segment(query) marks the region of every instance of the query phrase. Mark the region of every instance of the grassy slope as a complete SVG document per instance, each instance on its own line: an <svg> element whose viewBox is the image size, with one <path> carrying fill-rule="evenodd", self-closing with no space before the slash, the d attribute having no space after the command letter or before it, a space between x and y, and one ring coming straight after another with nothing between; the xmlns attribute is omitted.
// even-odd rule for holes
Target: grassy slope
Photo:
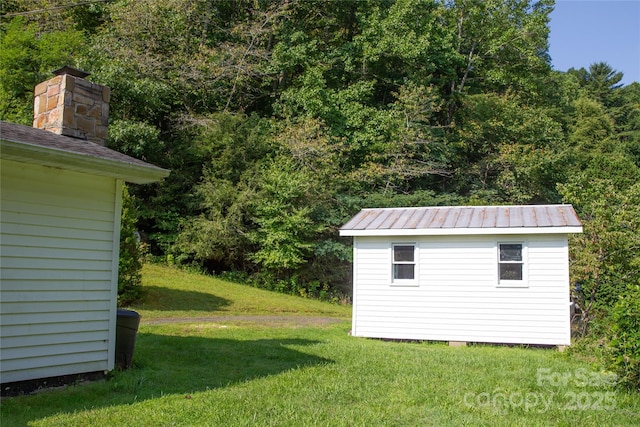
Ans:
<svg viewBox="0 0 640 427"><path fill-rule="evenodd" d="M589 375L598 377L597 369L568 355L549 350L483 346L452 348L442 344L388 342L349 337L349 320L324 327L249 325L223 321L218 322L194 322L182 324L140 325L133 369L113 373L108 381L81 385L31 396L2 400L1 426L105 426L124 425L147 426L282 426L495 425L514 426L580 425L585 426L640 425L640 395L625 393L585 379ZM152 301L139 308L146 316L211 315L211 295L229 301L222 307L213 303L213 313L258 314L292 312L298 304L302 312L314 315L343 315L343 308L237 286L201 276L155 266L147 266L144 273L146 285L156 286L155 294L169 296L176 302L186 297L175 311L166 300L160 308ZM546 369L551 377L538 382L538 369ZM197 304L191 311L188 304Z"/></svg>
<svg viewBox="0 0 640 427"><path fill-rule="evenodd" d="M351 314L351 307L324 303L319 301L280 294L229 282L212 277L187 272L159 265L149 264L144 266L143 275L143 285L147 291L145 302L130 308L139 312L143 319L150 319L180 317L205 317L221 315L296 315L336 317L348 319Z"/></svg>

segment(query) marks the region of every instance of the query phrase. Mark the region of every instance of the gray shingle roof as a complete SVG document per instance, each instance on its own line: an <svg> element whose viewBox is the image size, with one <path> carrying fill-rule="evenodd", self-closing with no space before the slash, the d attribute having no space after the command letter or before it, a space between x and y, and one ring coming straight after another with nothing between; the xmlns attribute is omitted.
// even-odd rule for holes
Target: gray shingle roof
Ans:
<svg viewBox="0 0 640 427"><path fill-rule="evenodd" d="M123 178L128 181L140 183L156 181L168 175L169 171L92 142L55 134L48 131L27 126L0 121L0 140L3 144L0 154L5 158L29 161L29 156L39 156L38 162L34 158L33 163L41 163L53 166L58 162L71 164L71 169L84 171L81 163L86 162L86 171L101 174L100 168L94 169L98 166L103 166L103 170L109 170L109 176L121 173ZM44 163L40 161L44 159Z"/></svg>
<svg viewBox="0 0 640 427"><path fill-rule="evenodd" d="M551 232L580 232L582 225L571 205L528 205L526 206L475 206L453 207L424 207L363 209L340 229L342 235L390 235L399 234L403 235L414 234L512 234L519 232L529 232L536 228L538 233L544 230Z"/></svg>

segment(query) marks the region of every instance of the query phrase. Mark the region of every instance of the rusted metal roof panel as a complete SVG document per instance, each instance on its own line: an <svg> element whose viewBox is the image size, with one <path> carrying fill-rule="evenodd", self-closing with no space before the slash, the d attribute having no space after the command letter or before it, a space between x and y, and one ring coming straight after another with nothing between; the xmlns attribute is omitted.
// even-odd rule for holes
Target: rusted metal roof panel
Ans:
<svg viewBox="0 0 640 427"><path fill-rule="evenodd" d="M391 230L442 230L444 235L447 229L453 229L458 231L484 229L510 229L565 228L572 230L581 231L582 224L571 205L529 205L525 206L474 206L452 207L420 207L398 208L364 209L341 228L342 234L349 235L348 230L370 231Z"/></svg>

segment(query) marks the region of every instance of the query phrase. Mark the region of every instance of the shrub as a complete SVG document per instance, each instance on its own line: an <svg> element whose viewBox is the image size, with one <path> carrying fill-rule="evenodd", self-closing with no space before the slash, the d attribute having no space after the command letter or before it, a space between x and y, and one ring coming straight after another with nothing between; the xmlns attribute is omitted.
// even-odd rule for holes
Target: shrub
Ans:
<svg viewBox="0 0 640 427"><path fill-rule="evenodd" d="M321 282L317 280L305 281L295 274L285 278L278 278L271 272L262 271L247 277L245 283L254 287L291 295L297 295L306 298L311 298L333 303L350 304L350 297L336 289L331 288L329 284Z"/></svg>
<svg viewBox="0 0 640 427"><path fill-rule="evenodd" d="M119 264L118 275L118 305L123 306L128 305L140 299L143 295L143 290L141 284L141 276L143 249L136 228L137 216L133 197L129 193L126 186L123 187L121 223Z"/></svg>
<svg viewBox="0 0 640 427"><path fill-rule="evenodd" d="M636 390L640 390L640 285L636 285L630 287L626 293L622 296L613 308L612 317L614 322L612 327L613 337L610 343L610 355L609 362L610 368L618 374L619 378L620 384Z"/></svg>

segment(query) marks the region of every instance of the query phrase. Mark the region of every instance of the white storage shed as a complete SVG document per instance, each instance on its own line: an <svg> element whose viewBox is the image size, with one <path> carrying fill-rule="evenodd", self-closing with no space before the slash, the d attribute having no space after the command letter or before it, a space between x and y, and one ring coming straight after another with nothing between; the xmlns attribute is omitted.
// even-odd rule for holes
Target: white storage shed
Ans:
<svg viewBox="0 0 640 427"><path fill-rule="evenodd" d="M142 184L161 180L168 175L168 171L130 157L93 142L22 125L0 121L0 383L5 384L53 377L109 371L114 368L115 347L117 283L122 185L124 181ZM53 95L52 85L66 81L67 86L95 85L64 75L48 86L49 95ZM49 105L76 107L72 102L62 100ZM71 118L73 114L59 112L51 116ZM85 107L75 111L88 111Z"/></svg>
<svg viewBox="0 0 640 427"><path fill-rule="evenodd" d="M453 207L429 207L374 209L364 209L340 229L340 236L353 236L353 308L352 335L361 337L468 342L555 345L570 345L570 303L568 247L568 233L582 233L581 223L571 205L539 205L533 206Z"/></svg>

